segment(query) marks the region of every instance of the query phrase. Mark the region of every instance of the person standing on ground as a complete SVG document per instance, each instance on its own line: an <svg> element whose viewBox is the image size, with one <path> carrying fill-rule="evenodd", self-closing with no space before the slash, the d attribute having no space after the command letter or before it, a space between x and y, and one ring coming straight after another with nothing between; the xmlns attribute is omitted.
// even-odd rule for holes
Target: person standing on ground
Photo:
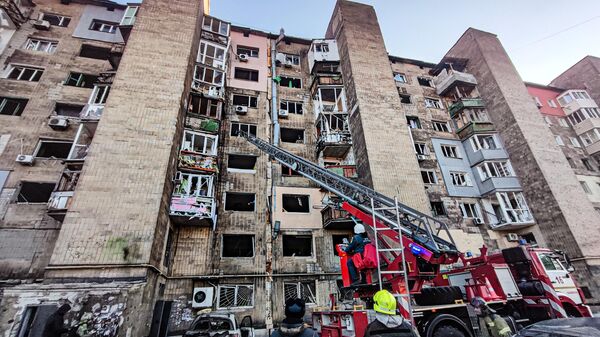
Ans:
<svg viewBox="0 0 600 337"><path fill-rule="evenodd" d="M375 318L367 327L365 337L417 337L409 323L404 321L403 317L396 312L397 304L396 298L387 290L380 290L373 297L374 304Z"/></svg>
<svg viewBox="0 0 600 337"><path fill-rule="evenodd" d="M279 327L271 333L271 337L317 337L316 331L306 325L303 320L305 313L305 301L299 298L287 300L285 306L285 318L281 323Z"/></svg>

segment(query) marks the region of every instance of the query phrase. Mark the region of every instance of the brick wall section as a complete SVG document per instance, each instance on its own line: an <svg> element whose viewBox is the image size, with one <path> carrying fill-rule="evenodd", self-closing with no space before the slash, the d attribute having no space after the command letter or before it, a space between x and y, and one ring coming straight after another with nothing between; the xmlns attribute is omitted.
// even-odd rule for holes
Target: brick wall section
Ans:
<svg viewBox="0 0 600 337"><path fill-rule="evenodd" d="M474 74L479 83L478 88L484 100L491 119L499 131L508 151L516 173L522 180L525 196L550 248L566 250L572 257L597 257L600 253L598 246L597 215L589 202L561 150L554 142L554 137L545 125L515 68L495 35L470 28L445 56L469 59L467 72ZM580 275L586 275L579 278L580 282L598 291L593 278L585 268L579 268ZM588 260L588 264L598 264L599 260Z"/></svg>
<svg viewBox="0 0 600 337"><path fill-rule="evenodd" d="M327 32L327 37L337 39L349 108L351 112L350 123L358 172L364 183L391 197L398 195L401 202L429 214L429 203L423 187L418 165L409 135L397 90L394 83L387 53L374 9L370 6L347 1L338 1Z"/></svg>
<svg viewBox="0 0 600 337"><path fill-rule="evenodd" d="M563 88L583 89L587 90L590 95L596 102L600 102L600 58L593 56L587 56L564 72L552 81L551 85Z"/></svg>
<svg viewBox="0 0 600 337"><path fill-rule="evenodd" d="M194 40L197 36L198 19L201 14L201 2L189 0L165 1L151 0L145 2L132 32L109 98L88 155L82 176L76 191L76 196L65 220L51 261L52 265L107 264L139 264L156 262L152 249L158 239L164 241L165 222L164 211L165 180L172 157L177 125L181 123L180 109L186 87L189 82L189 66Z"/></svg>

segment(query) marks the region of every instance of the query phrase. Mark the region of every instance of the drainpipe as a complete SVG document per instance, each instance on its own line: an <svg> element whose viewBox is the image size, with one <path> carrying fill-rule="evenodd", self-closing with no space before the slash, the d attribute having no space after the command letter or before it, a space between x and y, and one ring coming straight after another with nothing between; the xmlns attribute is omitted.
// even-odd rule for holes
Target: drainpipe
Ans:
<svg viewBox="0 0 600 337"><path fill-rule="evenodd" d="M277 85L279 85L275 82L276 74L276 47L277 41L271 40L271 58L272 84L272 98L271 102L272 104L271 111L271 115L273 127L272 143L274 146L278 146L279 142L280 126L278 121L277 96Z"/></svg>

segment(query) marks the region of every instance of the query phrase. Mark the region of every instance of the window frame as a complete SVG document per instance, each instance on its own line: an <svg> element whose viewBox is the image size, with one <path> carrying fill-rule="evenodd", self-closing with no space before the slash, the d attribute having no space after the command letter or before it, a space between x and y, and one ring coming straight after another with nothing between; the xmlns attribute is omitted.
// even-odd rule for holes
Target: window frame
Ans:
<svg viewBox="0 0 600 337"><path fill-rule="evenodd" d="M284 110L288 112L290 114L304 115L303 114L303 102L299 101L285 100L281 99L283 100L280 100L280 110ZM290 108L290 105L292 105L292 103L294 107L293 112ZM283 107L283 105L285 105L285 110ZM298 110L298 106L300 107ZM297 112L300 111L299 113Z"/></svg>
<svg viewBox="0 0 600 337"><path fill-rule="evenodd" d="M249 56L247 57L259 58L260 56L260 48L256 47L241 45L237 45L236 48L236 53L238 56L243 54Z"/></svg>
<svg viewBox="0 0 600 337"><path fill-rule="evenodd" d="M290 285L295 284L297 288L295 298L303 298L302 293L305 290L302 288L302 284L311 284L313 285L312 289L314 289L314 293L310 294L309 298L313 300L310 302L305 300L306 305L316 305L318 296L317 295L317 289L315 281L283 281L283 297L284 301L287 301L286 294L286 285ZM307 286L308 289L312 291L310 286Z"/></svg>
<svg viewBox="0 0 600 337"><path fill-rule="evenodd" d="M202 30L208 31L216 34L224 36L228 36L230 32L230 23L224 21L213 17L205 15L202 22L202 27L201 25ZM218 31L214 31L213 29L214 21L218 21ZM223 25L227 26L226 27L226 31L223 31ZM207 21L211 21L209 25L207 25Z"/></svg>
<svg viewBox="0 0 600 337"><path fill-rule="evenodd" d="M93 89L95 86L98 80L98 76L96 75L70 71L67 78L63 83L63 85L76 87L83 88ZM86 76L92 76L96 78L96 80L90 84L92 85L90 86L86 86L84 80ZM78 75L79 78L75 80L75 84L74 85L70 84L67 84L73 79L74 79L73 75ZM80 85L83 83L85 85Z"/></svg>
<svg viewBox="0 0 600 337"><path fill-rule="evenodd" d="M12 63L8 65L4 78L10 80L22 81L29 82L39 82L44 73L45 69L43 68L25 65L17 64L12 64ZM22 78L27 71L33 71L27 80ZM18 77L14 78L10 78L15 70L19 71Z"/></svg>
<svg viewBox="0 0 600 337"><path fill-rule="evenodd" d="M188 129L184 129L181 146L181 150L210 156L216 156L218 148L218 135L214 135L197 131L195 131ZM203 145L202 146L203 152L197 152L193 149L195 149L195 141L197 137L204 137ZM189 150L184 148L186 140L186 135L191 135L192 138ZM212 138L212 144L209 151L208 147L208 140Z"/></svg>
<svg viewBox="0 0 600 337"><path fill-rule="evenodd" d="M234 79L252 82L259 82L260 80L260 71L256 69L252 69L240 67L234 67ZM248 74L248 78L239 77L240 74L241 76L241 72L247 72Z"/></svg>
<svg viewBox="0 0 600 337"><path fill-rule="evenodd" d="M225 71L202 64L196 64L194 70L193 77L194 81L198 81L200 82L218 86L221 87L224 85ZM212 78L210 82L206 79L208 75L208 72L213 72ZM221 80L217 82L216 79L220 79ZM199 79L198 75L202 75Z"/></svg>
<svg viewBox="0 0 600 337"><path fill-rule="evenodd" d="M88 30L93 31L110 34L116 34L119 24L119 23L101 20L95 19L93 19L88 29Z"/></svg>
<svg viewBox="0 0 600 337"><path fill-rule="evenodd" d="M398 72L394 72L393 75L394 80L396 83L407 84L407 77L405 74ZM401 77L401 80L398 80L397 77L398 75L400 79Z"/></svg>
<svg viewBox="0 0 600 337"><path fill-rule="evenodd" d="M67 152L67 154L65 158L49 157L39 157L38 155L40 150L41 150L43 143L56 143L71 144L71 148L73 146L74 142L74 140L62 139L48 139L42 138L37 141L36 147L32 155L35 159L48 160L66 160L69 156L69 152Z"/></svg>
<svg viewBox="0 0 600 337"><path fill-rule="evenodd" d="M430 151L428 146L427 143L423 142L414 142L414 146L415 152L417 155L421 155L428 156L430 155ZM421 150L417 150L418 147Z"/></svg>
<svg viewBox="0 0 600 337"><path fill-rule="evenodd" d="M219 284L217 287L217 301L216 305L217 309L241 308L253 308L255 303L255 289L253 284ZM239 287L246 287L252 290L252 296L251 300L252 304L249 306L244 306L236 305L228 307L226 306L221 306L221 288L234 288L234 302L237 302L237 298L239 291Z"/></svg>
<svg viewBox="0 0 600 337"><path fill-rule="evenodd" d="M478 218L480 219L482 218L481 213L481 209L478 203L474 202L475 203L467 202L459 202L459 208L461 211L461 217L464 219L474 219ZM474 216L469 216L469 212ZM468 208L468 210L466 206L470 206Z"/></svg>
<svg viewBox="0 0 600 337"><path fill-rule="evenodd" d="M34 37L28 37L23 47L24 50L27 50L46 53L51 54L55 53L58 45L58 41L51 40ZM44 43L48 44L45 49L37 49Z"/></svg>
<svg viewBox="0 0 600 337"><path fill-rule="evenodd" d="M560 135L555 135L555 141L557 144L557 145L561 146L565 146L565 144Z"/></svg>
<svg viewBox="0 0 600 337"><path fill-rule="evenodd" d="M533 221L533 217L525 199L524 194L519 191L514 192L496 192L496 197L501 207L502 212L506 222L515 223L527 223ZM518 218L525 215L529 219L522 221ZM518 208L516 208L511 204L511 200L513 200ZM512 221L511 217L518 220Z"/></svg>
<svg viewBox="0 0 600 337"><path fill-rule="evenodd" d="M476 134L470 137L469 141L474 152L477 152L483 150L498 150L502 148L498 141L497 137L493 134ZM495 147L493 148L489 146L489 143L482 140L488 137L492 139Z"/></svg>
<svg viewBox="0 0 600 337"><path fill-rule="evenodd" d="M214 175L179 171L178 170L177 175L179 181L183 181L185 176L188 182L195 178L198 179L199 184L197 184L194 191L191 190L192 185L188 183L186 186L182 186L180 190L179 186L181 185L176 184L173 190L173 196L185 198L186 197L201 197L210 198L214 197L215 191L214 193L215 179ZM202 195L202 186L206 186L207 195Z"/></svg>
<svg viewBox="0 0 600 337"><path fill-rule="evenodd" d="M440 132L451 133L451 129L449 123L446 121L432 120L432 129L438 132Z"/></svg>
<svg viewBox="0 0 600 337"><path fill-rule="evenodd" d="M243 192L235 191L225 191L224 196L224 203L223 210L229 212L242 212L246 213L251 212L256 212L256 193ZM252 210L239 210L227 209L227 199L229 195L250 195L254 197L254 199L252 203Z"/></svg>
<svg viewBox="0 0 600 337"><path fill-rule="evenodd" d="M443 109L443 107L442 103L439 99L427 97L424 97L424 102L425 108L439 109Z"/></svg>
<svg viewBox="0 0 600 337"><path fill-rule="evenodd" d="M449 172L452 186L459 187L471 187L473 186L472 181L468 173L469 172L459 171L451 171Z"/></svg>
<svg viewBox="0 0 600 337"><path fill-rule="evenodd" d="M285 62L287 65L289 60L292 65L293 66L299 66L301 61L301 59L300 55L296 54L293 54L283 53L285 58Z"/></svg>
<svg viewBox="0 0 600 337"><path fill-rule="evenodd" d="M431 88L435 88L435 85L432 78L420 76L417 76L417 80L420 86ZM422 84L422 81L424 81L428 82L428 85Z"/></svg>
<svg viewBox="0 0 600 337"><path fill-rule="evenodd" d="M230 127L230 136L233 137L237 137L238 135L239 134L234 134L234 129L233 127L236 123L238 126L238 132L241 131L245 131L249 134L255 136L257 136L258 126L255 124L236 122L232 121ZM253 135L252 131L252 127L254 127L255 131ZM248 130L242 130L243 128L244 127Z"/></svg>
<svg viewBox="0 0 600 337"><path fill-rule="evenodd" d="M66 16L57 14L49 13L42 13L41 18L41 20L47 21L53 26L62 27L66 27L70 24L71 18L71 17ZM49 17L54 17L58 19L58 23L53 25L53 21L49 20L48 21Z"/></svg>
<svg viewBox="0 0 600 337"><path fill-rule="evenodd" d="M196 61L205 65L223 70L225 69L225 66L227 54L227 49L223 46L219 44L204 40L201 40L197 56ZM213 55L209 55L208 52L209 47L215 48L214 49ZM208 58L212 62L206 63ZM220 55L223 58L219 58Z"/></svg>
<svg viewBox="0 0 600 337"><path fill-rule="evenodd" d="M89 104L98 105L102 105L106 104L106 101L110 92L111 86L110 84L95 84L92 93L89 98L88 103Z"/></svg>
<svg viewBox="0 0 600 337"><path fill-rule="evenodd" d="M296 89L302 89L303 87L303 82L302 78L289 76L280 76L280 80L278 84L278 86L283 87L281 88ZM293 84L295 80L299 81L300 85L299 87L291 86L285 86L281 84L284 78L290 80L290 84L291 82Z"/></svg>
<svg viewBox="0 0 600 337"><path fill-rule="evenodd" d="M258 108L258 104L259 96L254 96L242 94L233 94L232 97L232 105L238 105L245 106L249 108ZM247 98L247 102L243 103L245 104L240 104L235 102L235 97Z"/></svg>
<svg viewBox="0 0 600 337"><path fill-rule="evenodd" d="M221 236L221 242L220 257L223 258L252 258L256 257L256 235L252 234L239 234L227 233L223 233ZM250 237L251 239L252 251L252 255L250 256L224 256L225 239L226 235L228 237L236 238L245 237Z"/></svg>
<svg viewBox="0 0 600 337"><path fill-rule="evenodd" d="M139 10L139 6L127 6L126 10L124 12L123 16L121 20L120 25L126 26L130 26L134 24L136 19L138 10ZM133 13L130 12L133 11Z"/></svg>
<svg viewBox="0 0 600 337"><path fill-rule="evenodd" d="M440 147L442 154L445 158L456 159L462 159L462 157L458 146L449 144L440 144ZM449 154L451 154L454 153L454 156L450 156Z"/></svg>
<svg viewBox="0 0 600 337"><path fill-rule="evenodd" d="M11 116L21 116L25 109L28 103L28 99L22 98L16 98L12 97L0 96L0 115ZM5 109L8 102L12 102L14 104L18 104L16 108L11 114L3 113L1 112Z"/></svg>
<svg viewBox="0 0 600 337"><path fill-rule="evenodd" d="M423 183L423 184L428 185L434 185L438 184L438 179L435 170L427 169L421 169L421 175ZM424 175L425 173L427 177L427 181L425 181L425 177ZM433 183L432 181L431 177L432 179L433 177Z"/></svg>
<svg viewBox="0 0 600 337"><path fill-rule="evenodd" d="M284 258L298 258L307 259L314 258L315 256L315 248L314 235L311 233L298 233L294 234L290 233L284 233L280 236L282 236L282 247L284 246L283 242L285 237L310 237L310 255L285 255L284 250L283 248L281 251L281 256Z"/></svg>
<svg viewBox="0 0 600 337"><path fill-rule="evenodd" d="M415 116L408 116L407 114L406 118L408 127L411 129L422 129L422 125L419 117Z"/></svg>

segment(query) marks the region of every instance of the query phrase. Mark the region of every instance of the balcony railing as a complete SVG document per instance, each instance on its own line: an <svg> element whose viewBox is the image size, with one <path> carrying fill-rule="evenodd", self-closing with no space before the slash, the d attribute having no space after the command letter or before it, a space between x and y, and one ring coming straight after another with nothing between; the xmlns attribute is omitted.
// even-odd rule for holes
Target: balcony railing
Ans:
<svg viewBox="0 0 600 337"><path fill-rule="evenodd" d="M192 84L192 88L195 92L203 95L210 98L217 99L224 99L224 88L216 85L211 85L199 80L193 80Z"/></svg>
<svg viewBox="0 0 600 337"><path fill-rule="evenodd" d="M173 196L170 205L170 214L174 222L181 225L189 225L210 226L214 227L216 224L216 203L213 197L180 196Z"/></svg>
<svg viewBox="0 0 600 337"><path fill-rule="evenodd" d="M462 87L475 87L477 84L475 77L471 74L457 71L444 69L440 73L434 80L436 91L438 95L443 95L458 85Z"/></svg>
<svg viewBox="0 0 600 337"><path fill-rule="evenodd" d="M448 110L451 117L453 118L461 111L466 108L483 108L485 107L482 99L480 98L464 98L459 101L449 106Z"/></svg>
<svg viewBox="0 0 600 337"><path fill-rule="evenodd" d="M465 139L477 133L486 133L495 131L494 123L488 122L469 122L468 124L461 128L457 130L457 134L461 140Z"/></svg>
<svg viewBox="0 0 600 337"><path fill-rule="evenodd" d="M323 228L328 229L337 229L335 230L344 229L352 229L355 223L351 218L350 214L346 211L339 208L335 205L327 205L321 212L322 218Z"/></svg>
<svg viewBox="0 0 600 337"><path fill-rule="evenodd" d="M351 135L349 131L331 131L329 132L322 132L318 138L317 145L317 153L323 152L323 156L327 157L344 158L352 145L352 140Z"/></svg>
<svg viewBox="0 0 600 337"><path fill-rule="evenodd" d="M357 179L358 177L357 170L355 165L330 165L324 167L328 169L328 170L343 177L351 179Z"/></svg>
<svg viewBox="0 0 600 337"><path fill-rule="evenodd" d="M185 123L187 128L188 127L195 130L199 130L211 133L218 133L220 124L218 120L212 119L204 116L193 114L188 113Z"/></svg>
<svg viewBox="0 0 600 337"><path fill-rule="evenodd" d="M202 171L200 172L218 173L218 164L216 156L201 154L194 152L181 150L179 157L179 168L183 170Z"/></svg>

